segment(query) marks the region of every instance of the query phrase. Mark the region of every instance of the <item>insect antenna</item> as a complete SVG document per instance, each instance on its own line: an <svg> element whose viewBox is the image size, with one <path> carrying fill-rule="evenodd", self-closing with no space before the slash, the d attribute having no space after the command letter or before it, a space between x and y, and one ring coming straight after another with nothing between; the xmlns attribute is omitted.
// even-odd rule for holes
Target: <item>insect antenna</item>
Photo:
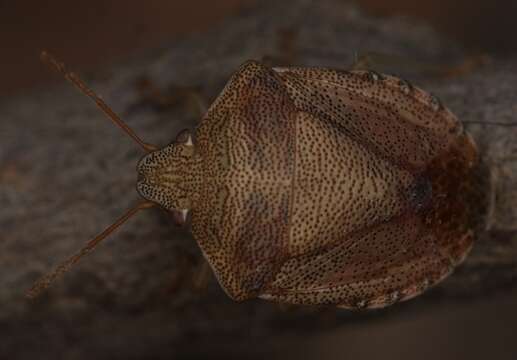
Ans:
<svg viewBox="0 0 517 360"><path fill-rule="evenodd" d="M42 51L40 55L41 61L61 74L71 83L85 95L92 99L101 110L119 127L147 152L158 150L158 147L154 145L146 143L139 138L136 134L114 111L81 80L77 74L67 71L65 65L46 51Z"/></svg>
<svg viewBox="0 0 517 360"><path fill-rule="evenodd" d="M513 127L517 126L517 122L493 122L475 121L462 121L462 123L467 124L472 124L489 125L507 127Z"/></svg>
<svg viewBox="0 0 517 360"><path fill-rule="evenodd" d="M44 290L49 287L54 280L66 272L84 256L90 253L98 244L109 236L113 232L139 211L145 209L156 206L153 202L147 201L143 201L128 210L112 224L102 232L89 241L81 250L57 266L53 271L45 275L37 281L34 284L27 292L26 295L30 298L35 298Z"/></svg>

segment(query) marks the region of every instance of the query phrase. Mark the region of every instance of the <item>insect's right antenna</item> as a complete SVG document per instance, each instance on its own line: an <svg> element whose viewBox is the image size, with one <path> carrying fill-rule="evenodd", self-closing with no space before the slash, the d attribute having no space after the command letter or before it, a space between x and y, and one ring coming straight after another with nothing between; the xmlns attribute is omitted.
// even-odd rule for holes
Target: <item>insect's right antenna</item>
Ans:
<svg viewBox="0 0 517 360"><path fill-rule="evenodd" d="M64 64L60 62L46 51L42 51L40 55L40 60L61 74L70 82L84 94L93 100L100 109L118 126L137 143L147 152L158 150L157 146L143 142L129 126L99 97L79 78L77 74L67 71Z"/></svg>
<svg viewBox="0 0 517 360"><path fill-rule="evenodd" d="M488 121L490 122L479 121L463 120L465 121L461 121L465 124L470 124L489 125L505 127L517 127L517 122L496 122Z"/></svg>
<svg viewBox="0 0 517 360"><path fill-rule="evenodd" d="M110 235L114 231L139 211L145 209L156 206L155 203L148 201L143 201L130 209L125 213L111 225L101 233L91 240L77 253L62 263L53 271L47 274L40 279L27 291L26 295L30 298L35 298L53 282L58 277L66 272L84 256L90 253L99 243Z"/></svg>

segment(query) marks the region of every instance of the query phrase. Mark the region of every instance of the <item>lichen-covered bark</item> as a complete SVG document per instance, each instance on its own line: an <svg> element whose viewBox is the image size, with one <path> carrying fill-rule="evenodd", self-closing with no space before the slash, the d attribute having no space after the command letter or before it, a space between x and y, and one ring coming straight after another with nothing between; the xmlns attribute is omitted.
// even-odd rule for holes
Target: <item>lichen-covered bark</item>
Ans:
<svg viewBox="0 0 517 360"><path fill-rule="evenodd" d="M188 351L187 341L201 341L212 344L225 343L237 352L246 347L242 340L252 338L254 343L288 329L319 329L354 319L370 318L407 309L426 309L439 301L458 302L517 287L517 129L473 124L468 126L492 171L492 179L485 191L493 191L492 231L480 233L471 255L452 277L422 297L391 309L366 315L339 311L325 317L328 311L309 309L287 310L265 301L231 302L213 279L205 291L194 291L189 285L193 278L192 265L201 262L200 252L187 231L173 228L165 215L153 210L132 220L41 297L31 303L22 295L33 281L107 225L136 199L134 166L141 155L139 149L110 124L88 99L80 95L66 83L58 88L35 90L20 97L1 100L0 105L0 266L2 270L0 293L0 354L19 359L92 358L170 358ZM153 51L113 68L100 79L88 79L92 86L148 142L166 145L182 127L195 127L197 119L180 106L161 113L150 107L134 107L140 99L134 82L144 74L164 88L172 83L199 87L206 98L213 100L232 73L245 59L259 59L266 55L282 57L279 38L287 31L295 35L295 64L345 68L351 64L355 53L375 51L436 64L461 62L462 54L457 46L441 38L424 26L400 19L371 19L339 0L310 1L260 1L260 6L209 32L167 44L159 51ZM463 76L448 79L434 78L403 66L391 70L439 96L462 121L517 121L517 59L495 59L491 63Z"/></svg>

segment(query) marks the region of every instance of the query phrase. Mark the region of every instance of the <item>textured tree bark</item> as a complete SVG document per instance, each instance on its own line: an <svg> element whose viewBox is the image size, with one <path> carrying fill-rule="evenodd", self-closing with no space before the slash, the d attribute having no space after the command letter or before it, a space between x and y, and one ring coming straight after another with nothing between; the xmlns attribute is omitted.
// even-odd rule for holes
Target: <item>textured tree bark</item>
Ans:
<svg viewBox="0 0 517 360"><path fill-rule="evenodd" d="M132 220L39 299L32 302L22 297L33 281L76 250L136 201L134 167L141 154L138 148L106 121L92 103L64 83L60 88L37 90L17 98L3 99L0 104L0 186L1 266L3 273L0 294L1 353L41 359L64 358L138 358L142 357L167 358L190 350L185 341L204 338L213 343L225 342L238 352L246 347L243 337L259 339L289 329L303 328L322 329L351 320L432 306L437 300L455 302L517 288L517 129L475 124L468 125L492 174L484 190L492 197L491 231L482 231L469 258L449 279L420 298L387 310L365 314L321 309L288 309L262 301L235 303L228 299L213 278L206 290L194 290L189 284L194 277L192 265L203 262L199 250L187 231L173 228L165 215L153 210ZM260 59L267 55L300 65L348 68L358 52L375 51L430 64L453 64L464 59L461 50L423 25L399 18L385 20L368 18L349 5L337 0L311 1L262 1L259 6L206 33L176 41L112 68L87 82L148 142L165 146L184 127L194 128L198 120L185 108L178 106L160 112L151 106L135 106L141 100L136 83L143 76L148 77L163 90L172 84L198 87L205 98L213 100L237 66L248 58ZM480 122L517 122L517 59L496 59L460 77L439 78L393 63L391 71L413 80L415 84L436 94L462 120Z"/></svg>

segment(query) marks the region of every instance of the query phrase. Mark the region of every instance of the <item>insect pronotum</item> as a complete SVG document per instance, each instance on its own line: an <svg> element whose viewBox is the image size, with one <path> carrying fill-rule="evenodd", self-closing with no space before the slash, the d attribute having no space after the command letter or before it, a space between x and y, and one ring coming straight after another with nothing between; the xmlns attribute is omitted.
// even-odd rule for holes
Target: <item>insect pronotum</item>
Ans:
<svg viewBox="0 0 517 360"><path fill-rule="evenodd" d="M96 103L109 118L140 145L146 154L138 163L137 190L144 199L86 245L83 249L40 280L30 290L28 296L35 296L138 211L158 205L184 224L190 212L193 235L222 287L232 299L241 300L257 297L294 304L326 304L353 309L382 307L414 297L445 278L465 258L473 243L472 204L476 197L473 172L478 160L476 146L457 118L434 96L398 78L369 71L344 71L322 68L285 67L270 68L256 61L248 61L240 67L205 114L193 137L187 132L181 132L171 144L161 149L144 142L97 96L75 74L67 72L62 64L44 52L42 58Z"/></svg>

